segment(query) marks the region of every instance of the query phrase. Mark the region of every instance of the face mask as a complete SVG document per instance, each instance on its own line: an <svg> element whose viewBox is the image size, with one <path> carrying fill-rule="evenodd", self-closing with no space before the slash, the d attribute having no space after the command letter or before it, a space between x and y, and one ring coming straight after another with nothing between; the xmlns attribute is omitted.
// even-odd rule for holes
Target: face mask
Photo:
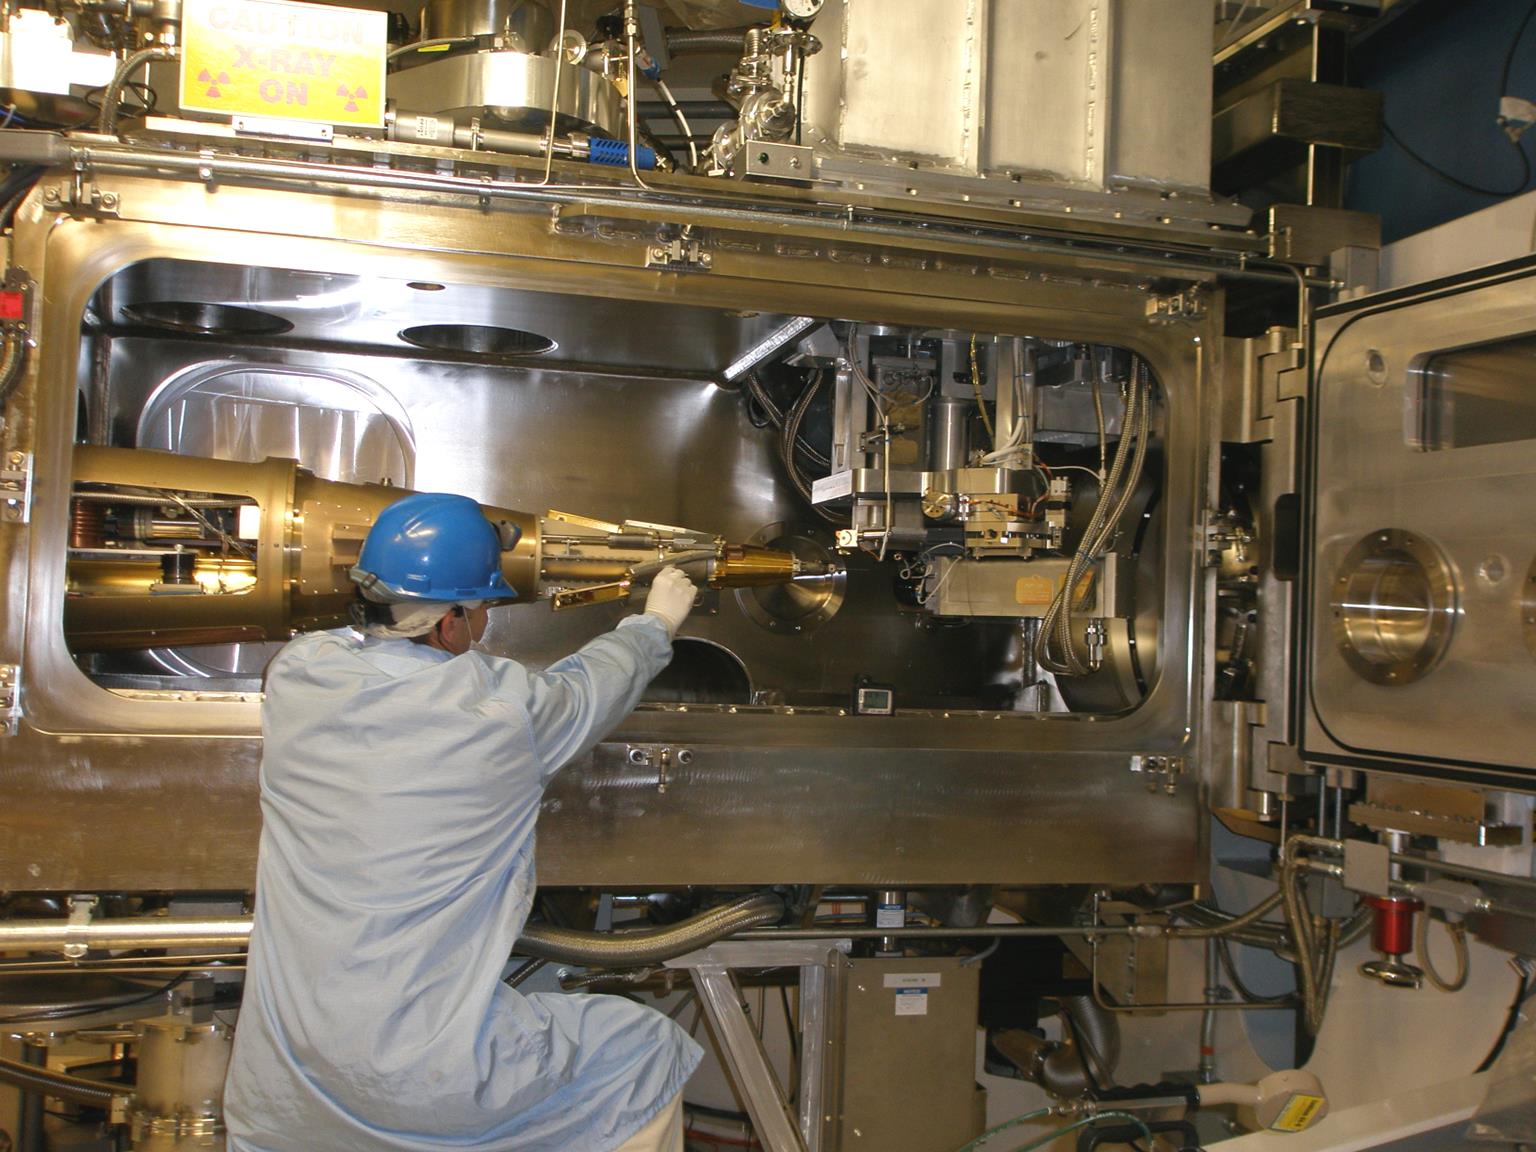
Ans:
<svg viewBox="0 0 1536 1152"><path fill-rule="evenodd" d="M471 619L471 609L461 606L459 610L460 616L465 621L466 631L469 636L469 643L465 651L483 654L488 654L484 646L484 641L489 624L487 616L478 637L474 635Z"/></svg>

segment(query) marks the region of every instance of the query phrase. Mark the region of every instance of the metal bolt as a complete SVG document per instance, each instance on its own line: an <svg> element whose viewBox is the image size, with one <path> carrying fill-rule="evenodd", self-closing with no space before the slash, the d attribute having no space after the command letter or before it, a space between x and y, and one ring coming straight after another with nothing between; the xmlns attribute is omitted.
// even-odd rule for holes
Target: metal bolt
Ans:
<svg viewBox="0 0 1536 1152"><path fill-rule="evenodd" d="M60 193L58 189L54 187L45 188L44 197L45 201L50 203L59 201Z"/></svg>
<svg viewBox="0 0 1536 1152"><path fill-rule="evenodd" d="M666 258L666 253L664 248L658 246L650 248L650 254L653 259L661 260Z"/></svg>
<svg viewBox="0 0 1536 1152"><path fill-rule="evenodd" d="M118 199L116 194L108 192L102 194L100 200L102 207L107 209L111 209L117 207Z"/></svg>
<svg viewBox="0 0 1536 1152"><path fill-rule="evenodd" d="M694 756L691 750L687 749L680 749L676 755L677 763L682 766L688 766L693 762Z"/></svg>

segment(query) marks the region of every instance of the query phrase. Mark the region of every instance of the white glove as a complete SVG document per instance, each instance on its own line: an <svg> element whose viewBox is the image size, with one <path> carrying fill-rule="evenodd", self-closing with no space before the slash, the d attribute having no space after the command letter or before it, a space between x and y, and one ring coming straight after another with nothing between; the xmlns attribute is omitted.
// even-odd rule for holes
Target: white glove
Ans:
<svg viewBox="0 0 1536 1152"><path fill-rule="evenodd" d="M685 574L675 567L666 567L656 576L648 593L644 610L645 614L659 617L666 626L670 636L675 637L679 629L693 608L696 590L694 585Z"/></svg>

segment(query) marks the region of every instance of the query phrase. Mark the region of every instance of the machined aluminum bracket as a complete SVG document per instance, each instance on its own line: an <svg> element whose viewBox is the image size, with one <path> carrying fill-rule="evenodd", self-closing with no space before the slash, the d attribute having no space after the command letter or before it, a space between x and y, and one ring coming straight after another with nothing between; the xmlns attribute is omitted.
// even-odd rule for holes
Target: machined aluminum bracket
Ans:
<svg viewBox="0 0 1536 1152"><path fill-rule="evenodd" d="M731 1076L746 1105L756 1133L767 1152L821 1152L832 965L851 950L850 939L816 941L723 941L665 962L667 967L688 969ZM770 1064L757 1030L747 1015L744 999L733 968L791 967L800 969L800 1053L798 1111L792 1111Z"/></svg>
<svg viewBox="0 0 1536 1152"><path fill-rule="evenodd" d="M0 522L22 524L28 523L30 516L33 458L31 453L22 451L11 451L6 454L0 472Z"/></svg>

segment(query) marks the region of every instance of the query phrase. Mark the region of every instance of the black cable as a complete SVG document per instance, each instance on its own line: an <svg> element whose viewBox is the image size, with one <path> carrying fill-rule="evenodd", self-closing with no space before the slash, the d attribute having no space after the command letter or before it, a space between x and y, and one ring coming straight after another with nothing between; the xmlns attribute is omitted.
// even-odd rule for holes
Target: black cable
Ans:
<svg viewBox="0 0 1536 1152"><path fill-rule="evenodd" d="M1515 188L1508 190L1486 188L1458 177L1435 164L1408 145L1388 122L1383 120L1383 131L1411 160L1434 175L1457 187L1474 194L1503 198L1525 191L1531 180L1531 168L1529 158L1518 139L1510 140L1521 162L1522 174L1520 182ZM1536 12L1536 0L1527 9L1510 42L1502 65L1497 95L1500 102L1509 92L1509 81L1516 52ZM1501 113L1498 120L1502 128L1504 119Z"/></svg>
<svg viewBox="0 0 1536 1152"><path fill-rule="evenodd" d="M1521 1009L1531 991L1529 978L1523 974L1514 999L1510 1006L1504 1026L1491 1050L1475 1070L1476 1073L1486 1072L1492 1067L1501 1054L1519 1019Z"/></svg>
<svg viewBox="0 0 1536 1152"><path fill-rule="evenodd" d="M1533 2L1524 15L1508 47L1501 72L1500 82L1498 95L1500 99L1509 94L1509 80L1516 51L1532 19L1536 14L1536 2Z"/></svg>
<svg viewBox="0 0 1536 1152"><path fill-rule="evenodd" d="M1382 126L1386 136L1393 141L1406 156L1429 172L1455 186L1475 194L1501 198L1515 195L1525 190L1530 181L1531 171L1529 159L1522 145L1517 141L1510 142L1521 162L1522 176L1518 185L1511 189L1492 189L1473 184L1454 175L1425 158L1404 142L1390 124L1384 120Z"/></svg>
<svg viewBox="0 0 1536 1152"><path fill-rule="evenodd" d="M100 1001L74 1008L58 1009L48 1009L38 1013L0 1017L0 1026L34 1021L69 1019L115 1011L122 1008L157 999L187 980L187 974L183 974L166 984L148 993L120 1000Z"/></svg>

